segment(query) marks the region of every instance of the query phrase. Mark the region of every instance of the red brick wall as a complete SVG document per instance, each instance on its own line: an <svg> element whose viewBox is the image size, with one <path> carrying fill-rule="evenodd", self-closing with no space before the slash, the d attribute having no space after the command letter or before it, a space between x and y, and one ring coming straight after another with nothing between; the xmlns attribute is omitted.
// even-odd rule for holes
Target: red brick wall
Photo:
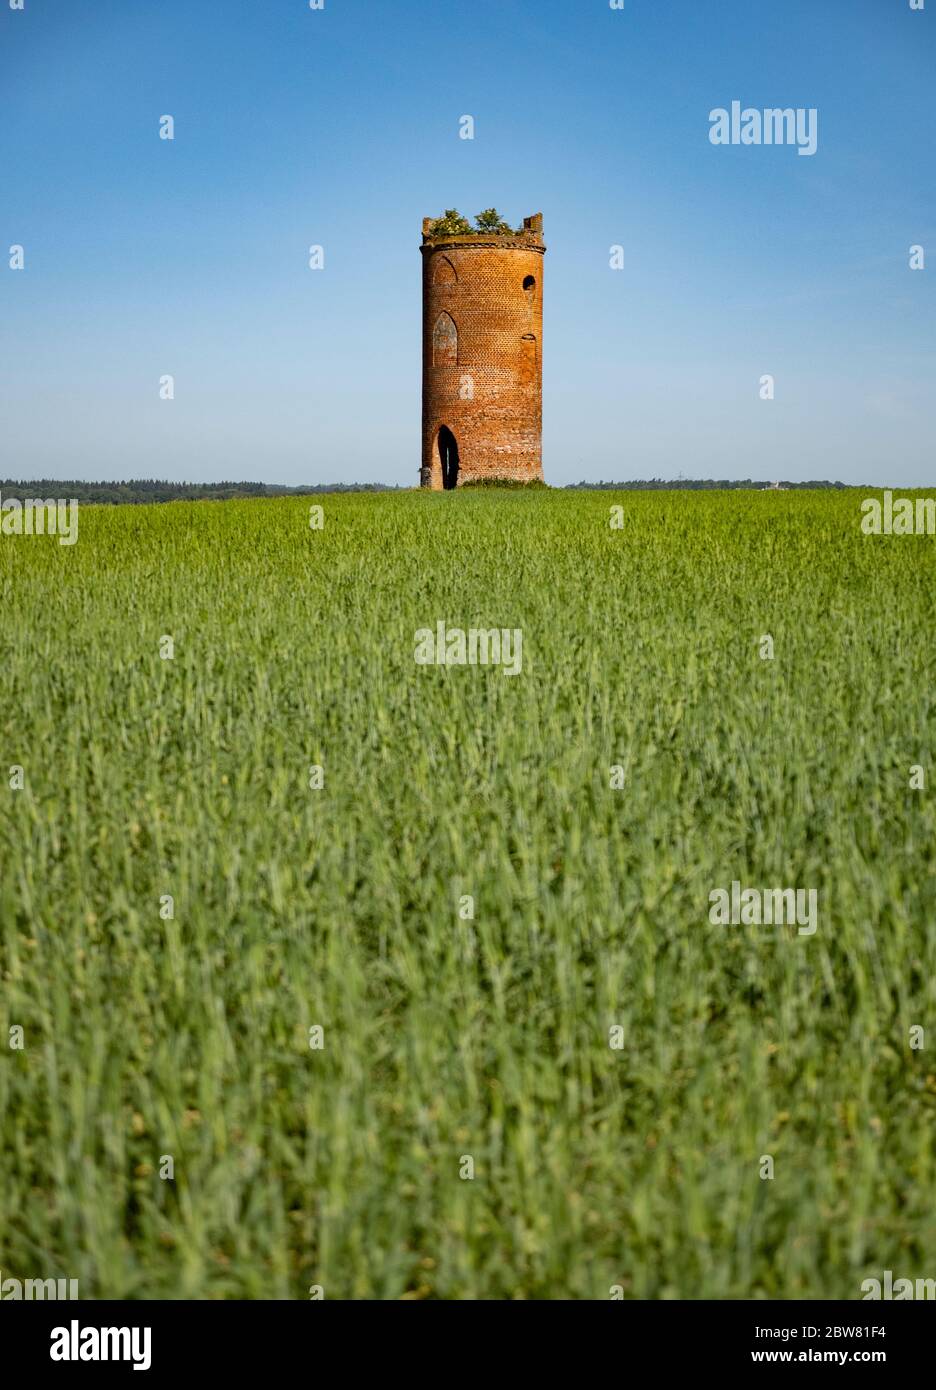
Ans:
<svg viewBox="0 0 936 1390"><path fill-rule="evenodd" d="M482 478L541 479L543 242L541 217L526 219L526 232L508 237L479 235L431 238L423 231L423 413L421 485L441 489L442 473L437 441L440 427L448 426L457 440L459 459L458 484ZM458 345L452 344L449 326L435 327L444 312L454 321ZM534 288L523 290L523 280L532 275Z"/></svg>

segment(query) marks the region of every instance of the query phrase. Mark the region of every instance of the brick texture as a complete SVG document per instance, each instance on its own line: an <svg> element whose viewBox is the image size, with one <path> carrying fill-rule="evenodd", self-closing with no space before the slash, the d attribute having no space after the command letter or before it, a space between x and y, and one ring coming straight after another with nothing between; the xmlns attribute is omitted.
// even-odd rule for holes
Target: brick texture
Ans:
<svg viewBox="0 0 936 1390"><path fill-rule="evenodd" d="M541 480L543 259L542 214L524 219L524 232L508 236L478 234L431 237L428 218L423 223L423 401L421 486L438 489L480 479ZM451 469L452 453L449 431L457 444L457 474Z"/></svg>

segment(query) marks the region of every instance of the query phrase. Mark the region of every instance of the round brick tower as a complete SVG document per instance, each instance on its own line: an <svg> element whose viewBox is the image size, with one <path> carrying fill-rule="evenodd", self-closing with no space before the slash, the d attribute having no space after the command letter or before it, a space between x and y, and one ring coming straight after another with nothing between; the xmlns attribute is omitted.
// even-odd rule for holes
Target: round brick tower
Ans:
<svg viewBox="0 0 936 1390"><path fill-rule="evenodd" d="M522 232L510 234L431 235L432 219L424 219L421 251L423 264L423 389L421 486L440 490L480 479L542 480L541 439L542 411L542 280L543 264L542 213L524 219Z"/></svg>

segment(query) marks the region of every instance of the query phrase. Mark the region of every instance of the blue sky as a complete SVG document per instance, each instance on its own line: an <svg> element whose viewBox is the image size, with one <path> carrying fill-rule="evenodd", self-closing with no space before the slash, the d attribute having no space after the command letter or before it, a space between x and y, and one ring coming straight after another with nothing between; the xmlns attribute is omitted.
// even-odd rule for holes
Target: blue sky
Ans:
<svg viewBox="0 0 936 1390"><path fill-rule="evenodd" d="M602 0L327 0L321 12L298 0L33 0L19 13L0 0L0 84L5 122L0 158L0 476L325 482L370 480L417 485L420 441L420 237L422 217L453 206L470 215L493 204L511 221L544 212L544 470L548 482L646 477L830 478L882 485L936 484L936 130L936 0L915 12L907 0L625 0L621 12ZM812 158L785 146L712 146L708 113L735 100L749 107L817 107L820 144ZM8 269L11 244L25 246L25 270ZM924 246L926 270L909 270L910 245ZM310 244L325 247L325 269L308 269ZM161 115L174 116L175 140L157 138ZM458 138L462 114L476 120L474 141ZM175 400L159 400L162 375L174 375ZM775 377L775 400L760 399L760 378ZM624 247L624 269L609 268L610 246Z"/></svg>

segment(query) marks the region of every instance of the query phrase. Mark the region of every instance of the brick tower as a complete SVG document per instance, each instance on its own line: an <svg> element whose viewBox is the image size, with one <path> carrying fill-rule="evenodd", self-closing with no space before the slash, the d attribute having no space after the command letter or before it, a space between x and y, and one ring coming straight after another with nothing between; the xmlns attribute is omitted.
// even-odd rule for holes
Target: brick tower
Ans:
<svg viewBox="0 0 936 1390"><path fill-rule="evenodd" d="M423 221L423 382L421 486L439 490L482 479L542 480L541 439L542 409L542 325L543 217L538 214L524 219L522 232L511 234L474 233L461 235L431 235L432 218Z"/></svg>

